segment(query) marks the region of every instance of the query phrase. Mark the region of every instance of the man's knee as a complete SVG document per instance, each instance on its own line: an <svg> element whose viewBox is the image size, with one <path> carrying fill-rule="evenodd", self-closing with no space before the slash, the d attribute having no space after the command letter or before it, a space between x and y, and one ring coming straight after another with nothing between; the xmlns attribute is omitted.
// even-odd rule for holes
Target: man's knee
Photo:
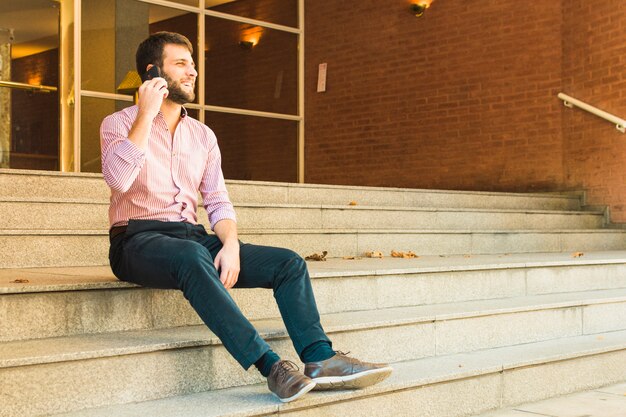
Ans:
<svg viewBox="0 0 626 417"><path fill-rule="evenodd" d="M285 279L308 279L307 266L305 260L301 256L295 252L289 249L283 249L284 253L282 254L283 258L283 262L282 273L280 278Z"/></svg>

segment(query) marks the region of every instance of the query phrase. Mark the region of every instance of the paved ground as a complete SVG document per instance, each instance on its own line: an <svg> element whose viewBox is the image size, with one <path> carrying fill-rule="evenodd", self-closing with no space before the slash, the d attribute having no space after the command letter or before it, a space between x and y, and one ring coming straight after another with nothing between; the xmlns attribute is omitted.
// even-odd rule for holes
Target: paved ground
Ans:
<svg viewBox="0 0 626 417"><path fill-rule="evenodd" d="M619 384L584 392L564 396L533 403L525 404L510 408L487 413L475 417L590 417L626 417L626 383Z"/></svg>

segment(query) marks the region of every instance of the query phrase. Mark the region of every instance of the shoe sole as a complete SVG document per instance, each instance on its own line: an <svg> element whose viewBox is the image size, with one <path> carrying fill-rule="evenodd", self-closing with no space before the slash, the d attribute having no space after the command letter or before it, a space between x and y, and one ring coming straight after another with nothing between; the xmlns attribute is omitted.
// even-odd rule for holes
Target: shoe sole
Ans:
<svg viewBox="0 0 626 417"><path fill-rule="evenodd" d="M296 400L315 388L316 384L315 382L311 382L311 383L302 388L301 390L292 396L287 398L281 398L277 396L281 402L285 403L290 402Z"/></svg>
<svg viewBox="0 0 626 417"><path fill-rule="evenodd" d="M337 377L322 377L311 379L316 383L315 390L351 389L361 389L378 383L390 376L393 370L391 367L377 369L366 371L352 375Z"/></svg>

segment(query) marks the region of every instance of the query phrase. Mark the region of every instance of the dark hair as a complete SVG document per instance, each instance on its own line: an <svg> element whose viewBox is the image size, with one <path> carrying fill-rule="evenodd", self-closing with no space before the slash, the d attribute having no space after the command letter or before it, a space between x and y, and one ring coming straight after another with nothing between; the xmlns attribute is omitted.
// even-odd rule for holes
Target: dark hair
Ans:
<svg viewBox="0 0 626 417"><path fill-rule="evenodd" d="M173 44L186 46L190 53L193 53L193 47L188 38L181 34L172 32L160 31L151 35L138 46L136 53L136 64L138 73L142 74L146 71L146 67L150 64L156 65L161 69L163 62L163 49L166 44Z"/></svg>

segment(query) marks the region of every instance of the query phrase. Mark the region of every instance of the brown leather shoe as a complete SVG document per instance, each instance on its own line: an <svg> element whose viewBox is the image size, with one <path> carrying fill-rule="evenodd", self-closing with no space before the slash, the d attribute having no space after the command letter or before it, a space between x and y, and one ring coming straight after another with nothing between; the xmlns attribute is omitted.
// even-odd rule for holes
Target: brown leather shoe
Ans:
<svg viewBox="0 0 626 417"><path fill-rule="evenodd" d="M392 368L386 364L380 364L363 362L347 356L342 352L336 352L336 355L325 361L306 363L304 374L312 379L316 384L315 389L321 390L334 389L350 389L363 388L380 382L387 378L392 372Z"/></svg>
<svg viewBox="0 0 626 417"><path fill-rule="evenodd" d="M289 402L297 399L311 390L315 387L315 383L308 377L299 372L299 368L293 362L286 360L281 360L273 365L267 379L268 387L282 402Z"/></svg>

